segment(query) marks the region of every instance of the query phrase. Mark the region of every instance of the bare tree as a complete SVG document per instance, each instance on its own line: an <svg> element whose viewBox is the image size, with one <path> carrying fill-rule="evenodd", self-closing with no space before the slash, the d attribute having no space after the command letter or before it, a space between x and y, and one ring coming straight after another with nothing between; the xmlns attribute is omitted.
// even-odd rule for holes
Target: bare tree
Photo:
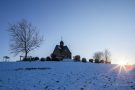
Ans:
<svg viewBox="0 0 135 90"><path fill-rule="evenodd" d="M9 61L7 60L11 58L8 56L3 56L3 60L5 61Z"/></svg>
<svg viewBox="0 0 135 90"><path fill-rule="evenodd" d="M105 49L104 54L104 58L106 63L108 63L112 60L110 60L111 58L111 54L109 50L107 49Z"/></svg>
<svg viewBox="0 0 135 90"><path fill-rule="evenodd" d="M27 58L29 52L35 49L40 46L42 41L43 41L43 37L41 37L40 38L39 33L36 28L37 27L33 27L30 22L29 24L26 20L22 20L19 22L14 24L10 24L8 30L10 34L11 38L11 43L10 47L12 52L10 53L14 53L16 55L20 54L18 53L23 53L25 54L25 58Z"/></svg>
<svg viewBox="0 0 135 90"><path fill-rule="evenodd" d="M93 58L98 60L102 60L103 58L103 54L104 56L103 52L95 52Z"/></svg>

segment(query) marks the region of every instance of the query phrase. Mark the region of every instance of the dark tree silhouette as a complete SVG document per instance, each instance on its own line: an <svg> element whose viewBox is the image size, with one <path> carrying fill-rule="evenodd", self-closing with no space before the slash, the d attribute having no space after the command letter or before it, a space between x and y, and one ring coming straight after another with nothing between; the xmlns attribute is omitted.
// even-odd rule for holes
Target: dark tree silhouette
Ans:
<svg viewBox="0 0 135 90"><path fill-rule="evenodd" d="M39 57L34 57L34 61L40 60Z"/></svg>
<svg viewBox="0 0 135 90"><path fill-rule="evenodd" d="M73 57L74 61L80 61L80 57L81 59L80 55L77 55Z"/></svg>
<svg viewBox="0 0 135 90"><path fill-rule="evenodd" d="M109 50L107 49L105 49L104 53L104 57L105 63L107 63L111 62L111 54Z"/></svg>
<svg viewBox="0 0 135 90"><path fill-rule="evenodd" d="M103 52L98 52L94 53L94 54L93 58L96 59L98 59L100 61L102 58L103 60L104 54Z"/></svg>
<svg viewBox="0 0 135 90"><path fill-rule="evenodd" d="M100 63L105 63L105 61L104 60L100 60Z"/></svg>
<svg viewBox="0 0 135 90"><path fill-rule="evenodd" d="M89 62L93 63L93 59L89 59Z"/></svg>
<svg viewBox="0 0 135 90"><path fill-rule="evenodd" d="M95 63L100 63L99 59L95 59Z"/></svg>
<svg viewBox="0 0 135 90"><path fill-rule="evenodd" d="M41 61L46 61L46 59L42 57L40 60Z"/></svg>
<svg viewBox="0 0 135 90"><path fill-rule="evenodd" d="M51 61L51 59L48 55L46 58L46 61Z"/></svg>
<svg viewBox="0 0 135 90"><path fill-rule="evenodd" d="M7 56L3 56L3 60L7 61L9 61L7 60L11 58Z"/></svg>
<svg viewBox="0 0 135 90"><path fill-rule="evenodd" d="M21 20L20 22L14 24L10 24L8 30L10 34L11 38L11 43L10 47L11 49L11 53L14 53L16 55L20 53L24 53L25 55L25 59L27 59L28 53L33 50L40 46L42 41L43 41L43 37L41 37L40 38L39 33L36 28L37 27L33 27L29 22L25 20Z"/></svg>
<svg viewBox="0 0 135 90"><path fill-rule="evenodd" d="M82 62L87 62L86 58L82 58Z"/></svg>

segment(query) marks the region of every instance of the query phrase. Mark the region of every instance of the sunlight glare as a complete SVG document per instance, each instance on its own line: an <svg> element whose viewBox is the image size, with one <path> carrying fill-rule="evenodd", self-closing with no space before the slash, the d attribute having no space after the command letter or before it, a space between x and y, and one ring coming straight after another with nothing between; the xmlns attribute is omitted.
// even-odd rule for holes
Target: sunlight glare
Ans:
<svg viewBox="0 0 135 90"><path fill-rule="evenodd" d="M114 70L118 70L118 74L125 73L127 73L129 71L128 66L128 62L127 64L128 61L124 58L119 58L119 60L117 60L117 65L113 68L111 69Z"/></svg>
<svg viewBox="0 0 135 90"><path fill-rule="evenodd" d="M122 66L123 66L127 64L126 62L122 61L118 62L118 64Z"/></svg>

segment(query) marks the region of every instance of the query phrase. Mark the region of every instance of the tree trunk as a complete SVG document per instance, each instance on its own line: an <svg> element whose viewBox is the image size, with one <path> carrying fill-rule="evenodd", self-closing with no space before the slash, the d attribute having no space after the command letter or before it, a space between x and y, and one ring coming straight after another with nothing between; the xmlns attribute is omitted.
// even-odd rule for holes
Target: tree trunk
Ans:
<svg viewBox="0 0 135 90"><path fill-rule="evenodd" d="M25 52L25 59L27 59L27 52Z"/></svg>

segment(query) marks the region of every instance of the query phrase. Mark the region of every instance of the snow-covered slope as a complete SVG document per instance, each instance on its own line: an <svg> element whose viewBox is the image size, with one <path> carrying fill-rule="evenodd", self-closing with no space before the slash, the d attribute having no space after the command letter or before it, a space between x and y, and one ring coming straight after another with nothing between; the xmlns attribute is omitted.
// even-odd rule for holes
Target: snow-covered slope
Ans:
<svg viewBox="0 0 135 90"><path fill-rule="evenodd" d="M119 67L116 68L116 65L104 64L87 63L79 62L68 62L68 60L65 60L65 62L6 62L0 63L0 90L131 90L135 89L135 69L132 68L132 70L126 72L122 71L124 70L123 68L121 72L119 72Z"/></svg>

